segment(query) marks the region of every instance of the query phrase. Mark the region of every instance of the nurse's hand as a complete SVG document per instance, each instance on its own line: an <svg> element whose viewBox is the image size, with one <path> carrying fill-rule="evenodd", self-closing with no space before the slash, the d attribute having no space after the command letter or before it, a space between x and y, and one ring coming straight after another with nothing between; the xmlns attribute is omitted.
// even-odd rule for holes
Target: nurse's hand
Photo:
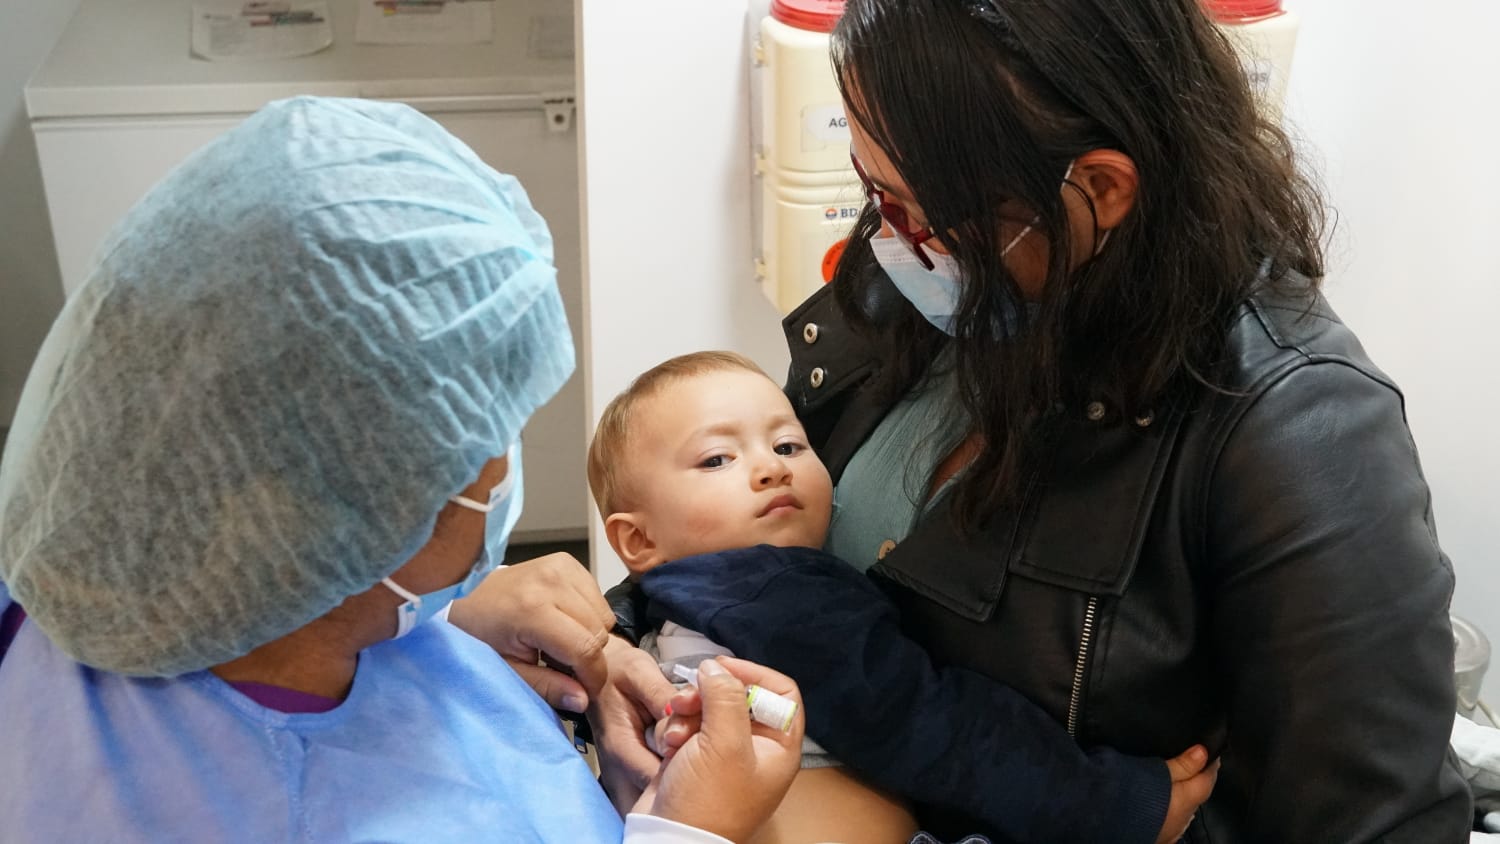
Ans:
<svg viewBox="0 0 1500 844"><path fill-rule="evenodd" d="M701 701L701 728L670 757L635 809L709 831L733 841L746 841L776 810L799 769L804 722L800 693L795 683L786 676L759 665L736 658L705 660L699 667L698 697ZM798 707L790 732L751 722L746 705L746 685L752 683L797 701Z"/></svg>
<svg viewBox="0 0 1500 844"><path fill-rule="evenodd" d="M638 801L643 791L661 769L661 758L646 745L646 731L651 724L664 716L667 703L676 691L651 656L623 639L611 636L605 646L605 655L609 668L609 681L593 698L588 715L599 753L601 784L622 816Z"/></svg>
<svg viewBox="0 0 1500 844"><path fill-rule="evenodd" d="M607 683L609 672L604 649L616 620L590 572L572 556L558 553L495 569L470 595L452 604L449 621L489 645L505 658L525 681L555 708L581 713ZM570 668L572 675L539 664L544 658L547 665Z"/></svg>

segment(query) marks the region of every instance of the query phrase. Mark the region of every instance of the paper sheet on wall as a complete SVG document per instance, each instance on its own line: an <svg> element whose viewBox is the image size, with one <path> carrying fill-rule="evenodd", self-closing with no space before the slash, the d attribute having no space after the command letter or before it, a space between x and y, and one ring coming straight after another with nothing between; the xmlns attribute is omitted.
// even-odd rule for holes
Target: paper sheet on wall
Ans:
<svg viewBox="0 0 1500 844"><path fill-rule="evenodd" d="M489 43L493 41L492 1L479 0L360 0L356 26L356 42L367 44L466 44Z"/></svg>
<svg viewBox="0 0 1500 844"><path fill-rule="evenodd" d="M326 0L306 0L302 2L282 3L276 14L252 14L247 11L255 4L198 4L193 6L192 54L211 61L238 60L277 60L309 55L330 46L333 39Z"/></svg>

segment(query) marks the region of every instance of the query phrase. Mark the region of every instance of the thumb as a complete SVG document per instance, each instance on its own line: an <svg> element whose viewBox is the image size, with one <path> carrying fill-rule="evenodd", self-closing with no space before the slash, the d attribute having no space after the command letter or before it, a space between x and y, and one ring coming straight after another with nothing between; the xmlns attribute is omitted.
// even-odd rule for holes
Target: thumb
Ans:
<svg viewBox="0 0 1500 844"><path fill-rule="evenodd" d="M1195 806L1207 801L1211 794L1216 783L1220 763L1216 760L1214 764L1193 777L1183 784L1187 795L1193 802Z"/></svg>
<svg viewBox="0 0 1500 844"><path fill-rule="evenodd" d="M588 706L589 698L583 686L574 679L558 671L545 667L506 657L506 660L523 681L554 708L581 714Z"/></svg>
<svg viewBox="0 0 1500 844"><path fill-rule="evenodd" d="M1206 748L1202 745L1194 745L1176 757L1165 760L1169 770L1171 781L1175 783L1187 780L1201 772L1208 759Z"/></svg>
<svg viewBox="0 0 1500 844"><path fill-rule="evenodd" d="M751 754L751 730L747 707L747 693L744 684L715 660L704 660L699 667L699 692L702 699L702 731L705 741L715 748L715 752L731 759L746 758Z"/></svg>

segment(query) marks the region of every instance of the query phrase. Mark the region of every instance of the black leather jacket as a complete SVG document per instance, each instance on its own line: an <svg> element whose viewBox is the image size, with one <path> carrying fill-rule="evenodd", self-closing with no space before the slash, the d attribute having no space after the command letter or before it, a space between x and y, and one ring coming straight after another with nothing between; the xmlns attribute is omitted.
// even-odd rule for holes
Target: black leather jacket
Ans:
<svg viewBox="0 0 1500 844"><path fill-rule="evenodd" d="M941 513L925 520L871 571L896 598L906 630L942 662L970 668L1008 684L1048 711L1085 746L1106 745L1129 754L1169 757L1200 741L1224 755L1218 785L1186 837L1190 842L1456 842L1468 839L1471 797L1448 748L1455 698L1449 605L1454 575L1436 540L1428 491L1404 417L1402 396L1322 299L1279 301L1266 294L1244 304L1231 328L1223 393L1204 392L1196 407L1132 418L1096 404L1065 411L1048 467L1019 512L997 512L982 533L964 540ZM792 357L787 391L835 480L887 410L868 388L875 359L846 326L827 287L785 319ZM964 818L920 815L930 830L964 832ZM868 306L878 319L883 289L875 287Z"/></svg>

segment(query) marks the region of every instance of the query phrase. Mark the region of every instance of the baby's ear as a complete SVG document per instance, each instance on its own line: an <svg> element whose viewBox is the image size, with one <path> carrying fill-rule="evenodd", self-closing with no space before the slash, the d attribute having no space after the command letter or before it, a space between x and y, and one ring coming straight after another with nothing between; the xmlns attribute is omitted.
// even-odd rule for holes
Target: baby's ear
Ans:
<svg viewBox="0 0 1500 844"><path fill-rule="evenodd" d="M610 545L632 574L638 575L654 567L658 562L655 544L646 533L644 520L640 513L614 513L605 520L605 535Z"/></svg>

